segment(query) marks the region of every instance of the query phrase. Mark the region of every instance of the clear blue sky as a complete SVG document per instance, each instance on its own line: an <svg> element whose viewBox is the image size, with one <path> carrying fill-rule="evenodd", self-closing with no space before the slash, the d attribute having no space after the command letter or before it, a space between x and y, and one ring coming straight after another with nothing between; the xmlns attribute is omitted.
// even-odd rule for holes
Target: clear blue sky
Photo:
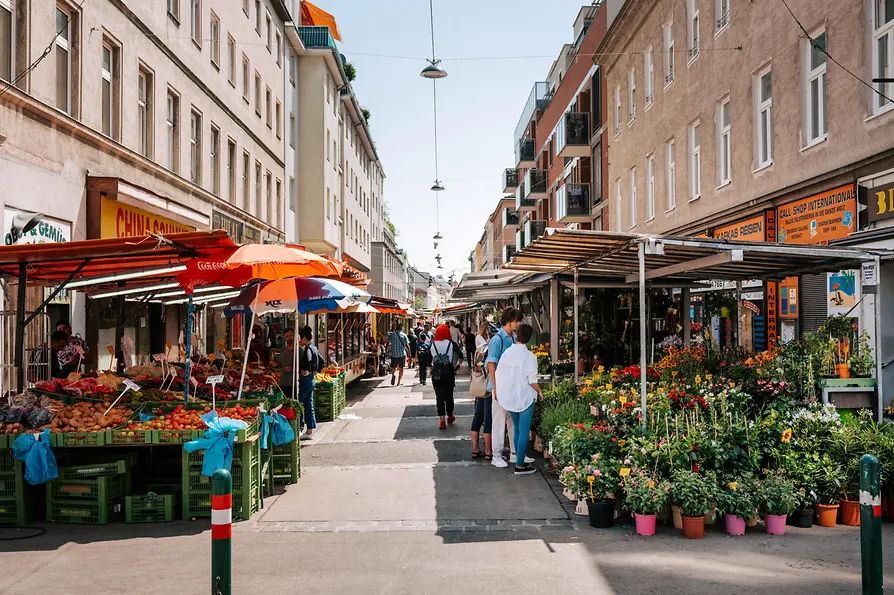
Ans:
<svg viewBox="0 0 894 595"><path fill-rule="evenodd" d="M590 2L577 0L434 0L436 52L449 76L438 81L439 174L447 190L439 194L441 245L445 277L453 269L468 272L468 256L481 236L484 222L502 195L501 170L514 166L513 131L533 83L544 79L564 43L573 43L573 22L581 6ZM429 190L434 178L432 83L418 75L431 53L428 0L317 0L317 5L335 15L343 38L339 49L358 69L354 86L361 104L371 111L370 127L386 174L385 197L392 219L399 231L398 241L414 266L436 273L432 236L436 233L435 193ZM452 60L450 58L512 57L507 59ZM363 54L417 57L413 59L388 58Z"/></svg>

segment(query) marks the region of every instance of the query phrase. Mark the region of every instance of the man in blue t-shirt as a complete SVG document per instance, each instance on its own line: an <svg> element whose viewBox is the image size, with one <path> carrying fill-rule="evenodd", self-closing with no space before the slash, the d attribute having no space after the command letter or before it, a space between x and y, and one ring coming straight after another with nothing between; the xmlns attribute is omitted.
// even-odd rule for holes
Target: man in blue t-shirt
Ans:
<svg viewBox="0 0 894 595"><path fill-rule="evenodd" d="M502 452L505 442L507 421L509 425L509 432L511 436L513 432L510 419L506 411L499 403L498 387L496 383L496 371L497 365L504 352L515 343L513 335L521 322L523 315L520 311L508 306L502 313L500 319L501 329L489 340L486 362L488 373L488 389L493 396L492 409L492 445L494 457L491 463L494 467L503 468L508 466L507 462L503 459ZM509 439L511 456L514 462L515 454L513 440Z"/></svg>

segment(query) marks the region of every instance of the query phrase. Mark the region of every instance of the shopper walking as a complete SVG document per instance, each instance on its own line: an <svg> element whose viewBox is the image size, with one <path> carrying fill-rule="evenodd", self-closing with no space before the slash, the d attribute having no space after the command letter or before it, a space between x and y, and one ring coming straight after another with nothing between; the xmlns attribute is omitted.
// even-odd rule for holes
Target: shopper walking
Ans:
<svg viewBox="0 0 894 595"><path fill-rule="evenodd" d="M454 395L456 366L459 361L459 356L450 336L450 329L445 323L437 328L431 347L432 365L432 384L435 390L437 410L440 422L439 428L443 430L448 425L452 426L455 420L454 411Z"/></svg>
<svg viewBox="0 0 894 595"><path fill-rule="evenodd" d="M427 372L432 363L431 350L431 342L430 325L426 324L425 329L418 333L417 344L417 361L420 384L425 386L427 381Z"/></svg>
<svg viewBox="0 0 894 595"><path fill-rule="evenodd" d="M401 384L407 359L409 355L409 340L406 334L400 328L400 322L396 319L393 324L392 329L388 336L388 351L390 359L391 385L395 385L395 367L399 372L397 383Z"/></svg>
<svg viewBox="0 0 894 595"><path fill-rule="evenodd" d="M464 335L465 347L465 355L470 372L473 369L476 345L476 336L472 331L471 327L467 327Z"/></svg>
<svg viewBox="0 0 894 595"><path fill-rule="evenodd" d="M502 453L505 444L506 426L508 422L510 435L512 435L513 427L511 419L499 402L499 391L496 373L497 366L503 354L515 341L513 335L517 329L523 316L521 312L511 307L507 307L501 314L501 328L489 341L486 363L488 370L488 387L493 398L492 405L492 440L494 455L492 465L501 469L509 466L503 458ZM515 460L515 445L510 439L510 447L511 461Z"/></svg>
<svg viewBox="0 0 894 595"><path fill-rule="evenodd" d="M478 333L475 337L475 345L476 349L487 345L490 337L489 324L486 320L479 325Z"/></svg>
<svg viewBox="0 0 894 595"><path fill-rule="evenodd" d="M496 383L500 388L500 404L509 413L514 429L512 437L516 454L514 471L516 475L534 474L537 469L528 463L525 456L528 444L536 397L542 398L542 393L537 381L537 359L528 349L527 344L533 334L533 328L527 324L520 324L516 334L517 341L503 353L496 370Z"/></svg>
<svg viewBox="0 0 894 595"><path fill-rule="evenodd" d="M303 326L299 331L299 344L302 349L299 353L299 400L303 408L299 427L304 427L305 423L307 428L305 434L301 436L301 440L310 440L316 427L314 404L315 374L323 369L323 359L316 346L312 344L313 334L311 326Z"/></svg>
<svg viewBox="0 0 894 595"><path fill-rule="evenodd" d="M479 437L483 434L485 449L483 455L486 461L493 461L492 438L492 396L488 392L486 396L475 398L475 409L471 426L472 458L478 458L482 456L479 446ZM487 343L485 342L474 351L473 368L469 371L472 376L479 372L487 374L485 360L487 356Z"/></svg>

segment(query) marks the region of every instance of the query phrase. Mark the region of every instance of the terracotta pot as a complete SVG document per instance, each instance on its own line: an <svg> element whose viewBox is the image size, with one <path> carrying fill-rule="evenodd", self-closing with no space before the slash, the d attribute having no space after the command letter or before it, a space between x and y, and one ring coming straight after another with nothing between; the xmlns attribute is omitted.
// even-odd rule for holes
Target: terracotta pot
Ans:
<svg viewBox="0 0 894 595"><path fill-rule="evenodd" d="M834 527L837 523L837 517L839 506L838 504L831 505L819 504L815 504L816 524L823 527Z"/></svg>
<svg viewBox="0 0 894 595"><path fill-rule="evenodd" d="M735 515L725 514L724 517L725 530L728 535L734 536L745 535L746 523L744 518Z"/></svg>
<svg viewBox="0 0 894 595"><path fill-rule="evenodd" d="M842 500L840 503L840 521L842 525L851 526L855 527L860 525L860 505L859 501Z"/></svg>
<svg viewBox="0 0 894 595"><path fill-rule="evenodd" d="M682 518L682 511L680 507L676 505L672 505L671 507L673 524L676 529L683 529Z"/></svg>
<svg viewBox="0 0 894 595"><path fill-rule="evenodd" d="M682 524L683 536L688 539L702 539L704 535L704 529L705 525L703 516L693 517L682 516Z"/></svg>
<svg viewBox="0 0 894 595"><path fill-rule="evenodd" d="M766 533L776 535L785 535L786 521L787 515L778 515L766 514Z"/></svg>
<svg viewBox="0 0 894 595"><path fill-rule="evenodd" d="M562 493L564 497L573 502L575 502L578 500L576 496L567 488L564 488Z"/></svg>
<svg viewBox="0 0 894 595"><path fill-rule="evenodd" d="M849 368L848 364L844 363L845 364L838 364L837 366L839 378L844 379L848 379L851 377Z"/></svg>
<svg viewBox="0 0 894 595"><path fill-rule="evenodd" d="M635 519L636 531L637 535L649 536L654 535L656 530L657 515L643 515L636 513L634 515Z"/></svg>

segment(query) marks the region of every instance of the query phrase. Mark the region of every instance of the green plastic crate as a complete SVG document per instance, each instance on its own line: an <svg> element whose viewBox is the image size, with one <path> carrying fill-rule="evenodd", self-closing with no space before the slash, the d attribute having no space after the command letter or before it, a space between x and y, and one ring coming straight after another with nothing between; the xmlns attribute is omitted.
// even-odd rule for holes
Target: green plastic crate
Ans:
<svg viewBox="0 0 894 595"><path fill-rule="evenodd" d="M182 444L204 437L205 430L154 430L154 439L157 444Z"/></svg>
<svg viewBox="0 0 894 595"><path fill-rule="evenodd" d="M118 475L127 473L130 461L123 459L107 462L100 462L93 464L73 466L64 466L59 468L59 479L76 479Z"/></svg>
<svg viewBox="0 0 894 595"><path fill-rule="evenodd" d="M106 430L105 445L150 445L155 443L155 430L135 430L117 429L115 430Z"/></svg>
<svg viewBox="0 0 894 595"><path fill-rule="evenodd" d="M21 500L24 496L24 481L22 465L22 461L16 461L16 465L17 471L13 473L7 473L0 475L0 500Z"/></svg>
<svg viewBox="0 0 894 595"><path fill-rule="evenodd" d="M163 494L159 493L142 495L132 495L125 498L125 523L166 522L174 521L176 500L179 496L179 489L170 493Z"/></svg>
<svg viewBox="0 0 894 595"><path fill-rule="evenodd" d="M244 502L251 502L252 498L260 499L260 477L261 463L259 441L255 441L236 445L231 473L233 485L234 516L242 518L240 514ZM183 516L185 520L201 517L209 517L211 513L211 478L201 474L202 450L187 454L184 450L182 475L183 489L182 500Z"/></svg>
<svg viewBox="0 0 894 595"><path fill-rule="evenodd" d="M51 434L51 446L59 448L62 447L88 447L105 446L106 431L101 432L81 432L55 433Z"/></svg>
<svg viewBox="0 0 894 595"><path fill-rule="evenodd" d="M107 524L121 513L123 508L120 500L102 502L97 500L76 500L47 498L47 521L52 522L88 524Z"/></svg>
<svg viewBox="0 0 894 595"><path fill-rule="evenodd" d="M0 474L14 473L17 467L16 462L21 463L13 457L12 450L2 450L0 453Z"/></svg>
<svg viewBox="0 0 894 595"><path fill-rule="evenodd" d="M5 524L26 525L30 518L28 501L24 499L15 499L7 500L0 500L0 524Z"/></svg>
<svg viewBox="0 0 894 595"><path fill-rule="evenodd" d="M71 479L54 480L48 483L48 498L55 499L87 499L108 502L112 499L122 496L126 490L126 475L117 475L73 480Z"/></svg>

